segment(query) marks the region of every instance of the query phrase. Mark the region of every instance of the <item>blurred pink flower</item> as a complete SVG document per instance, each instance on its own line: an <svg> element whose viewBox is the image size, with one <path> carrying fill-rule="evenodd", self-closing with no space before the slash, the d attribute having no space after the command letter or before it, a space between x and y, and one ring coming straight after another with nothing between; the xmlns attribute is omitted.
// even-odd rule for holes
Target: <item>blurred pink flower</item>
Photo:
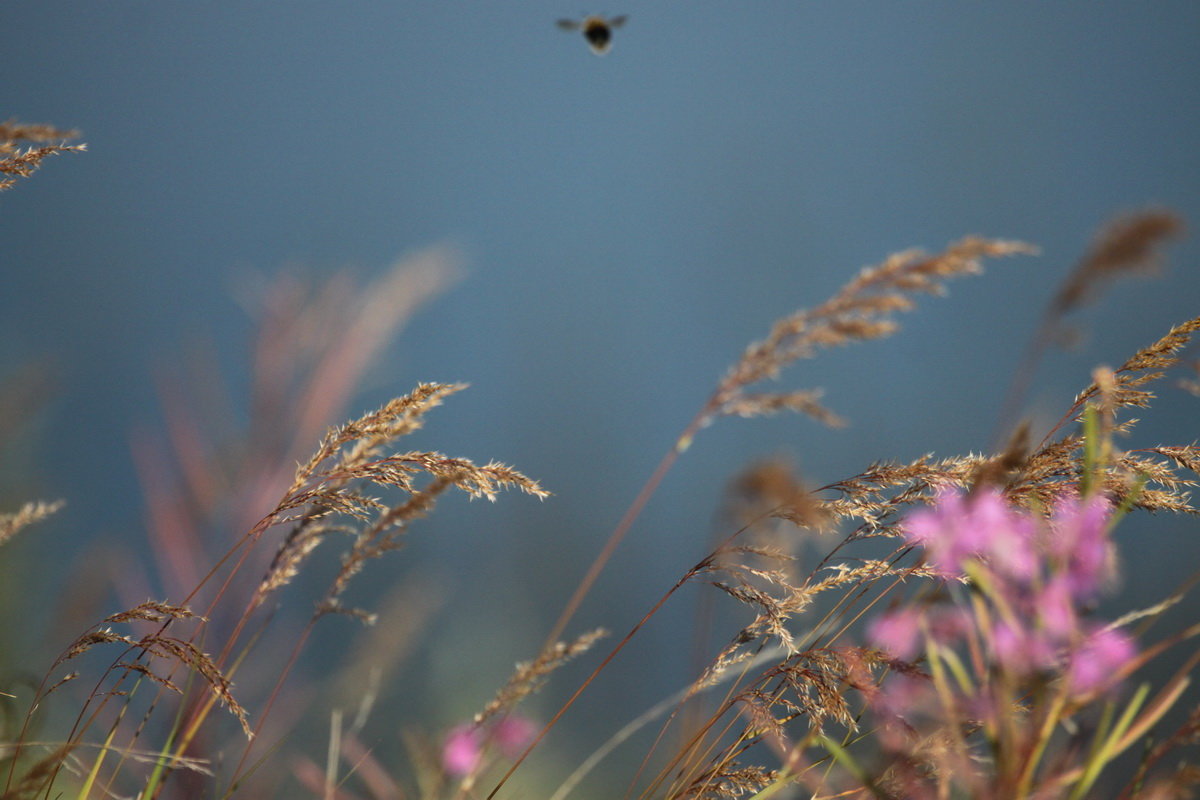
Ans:
<svg viewBox="0 0 1200 800"><path fill-rule="evenodd" d="M478 725L470 722L453 727L446 735L441 750L443 770L456 777L463 777L478 770L483 760L485 749L494 744L506 758L516 758L532 740L537 730L536 724L524 716L512 714L492 724Z"/></svg>
<svg viewBox="0 0 1200 800"><path fill-rule="evenodd" d="M1047 549L1058 570L1065 575L1077 600L1086 601L1095 597L1107 580L1111 579L1115 571L1115 561L1107 535L1107 527L1112 505L1102 496L1097 495L1084 499L1071 497L1061 500L1055 507Z"/></svg>
<svg viewBox="0 0 1200 800"><path fill-rule="evenodd" d="M874 620L868 628L868 640L876 647L897 659L910 660L923 649L923 636L927 634L937 641L949 644L963 637L971 628L972 623L969 614L962 609L945 606L928 607L906 607L892 610Z"/></svg>
<svg viewBox="0 0 1200 800"><path fill-rule="evenodd" d="M1106 628L1095 631L1072 653L1067 675L1072 693L1083 694L1108 688L1114 682L1117 672L1132 660L1136 653L1135 644L1124 633Z"/></svg>
<svg viewBox="0 0 1200 800"><path fill-rule="evenodd" d="M1011 507L999 491L987 489L970 496L954 492L940 492L932 508L913 513L903 525L906 539L925 548L927 562L941 573L962 574L976 561L975 575L987 601L998 612L976 621L965 606L910 607L888 612L869 627L868 637L877 647L908 661L923 649L925 635L942 644L952 644L980 624L992 662L1017 677L1064 669L1075 693L1105 688L1108 677L1136 653L1132 640L1119 632L1084 629L1080 604L1093 599L1114 572L1114 559L1107 531L1112 506L1102 495L1082 499L1070 495L1055 504L1048 523L1035 514Z"/></svg>
<svg viewBox="0 0 1200 800"><path fill-rule="evenodd" d="M920 625L922 609L914 608L904 608L887 612L874 620L868 628L868 639L872 645L898 659L909 660L921 649L921 640Z"/></svg>
<svg viewBox="0 0 1200 800"><path fill-rule="evenodd" d="M871 705L876 714L886 721L896 722L902 720L910 724L917 722L911 717L918 716L928 717L935 714L939 706L936 692L928 678L902 673L892 673L883 683L880 689L871 699Z"/></svg>
<svg viewBox="0 0 1200 800"><path fill-rule="evenodd" d="M1055 666L1057 649L1052 639L1041 632L1003 621L998 621L991 630L990 645L995 662L1014 675L1027 675L1048 669Z"/></svg>
<svg viewBox="0 0 1200 800"><path fill-rule="evenodd" d="M498 722L492 732L492 736L502 753L509 758L516 758L533 739L539 728L528 718L514 714L506 717Z"/></svg>
<svg viewBox="0 0 1200 800"><path fill-rule="evenodd" d="M959 493L947 491L938 495L933 509L919 511L909 515L903 526L906 539L911 543L922 546L926 552L929 563L942 572L954 575L962 574L962 559L976 548L981 543L970 526L961 524L966 517L965 500Z"/></svg>
<svg viewBox="0 0 1200 800"><path fill-rule="evenodd" d="M446 735L442 749L442 764L446 772L457 777L465 776L475 771L479 765L482 757L483 733L475 724L467 723L455 727Z"/></svg>
<svg viewBox="0 0 1200 800"><path fill-rule="evenodd" d="M862 689L875 720L874 735L882 750L898 755L888 774L900 790L895 796L916 798L948 796L949 783L931 779L923 770L926 763L944 767L965 790L961 796L982 797L1013 796L991 784L984 752L962 738L965 725L985 731L983 744L994 746L994 737L1014 736L1022 748L1035 734L1013 710L1029 698L1044 697L1047 687L1087 703L1113 688L1136 656L1135 642L1126 634L1088 622L1086 603L1094 599L1113 572L1114 560L1108 534L1111 507L1105 499L1068 497L1052 506L1049 514L1023 510L1009 504L999 491L985 489L970 495L942 491L931 507L911 514L901 527L909 544L922 546L925 564L946 578L966 577L884 613L868 625L867 643L895 657L877 686ZM963 750L943 763L932 753L952 738ZM1056 788L1020 795L1049 798ZM928 676L918 673L924 660Z"/></svg>
<svg viewBox="0 0 1200 800"><path fill-rule="evenodd" d="M1038 621L1042 629L1049 634L1062 640L1068 639L1077 629L1078 618L1070 582L1063 576L1054 576L1037 594L1035 602Z"/></svg>
<svg viewBox="0 0 1200 800"><path fill-rule="evenodd" d="M1035 575L1039 561L1034 548L1036 527L1031 519L1009 508L1002 494L988 488L971 497L952 491L939 493L934 508L911 513L904 525L905 536L910 543L921 545L926 550L928 562L939 571L948 575L962 575L967 560L984 559L999 573L1020 580L1029 580Z"/></svg>

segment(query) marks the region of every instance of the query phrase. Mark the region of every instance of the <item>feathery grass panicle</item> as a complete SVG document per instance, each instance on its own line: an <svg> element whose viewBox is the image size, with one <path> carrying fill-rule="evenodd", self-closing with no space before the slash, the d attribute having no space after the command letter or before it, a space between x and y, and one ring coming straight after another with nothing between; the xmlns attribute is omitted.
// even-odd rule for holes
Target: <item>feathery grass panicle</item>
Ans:
<svg viewBox="0 0 1200 800"><path fill-rule="evenodd" d="M252 735L247 718L247 711L233 698L231 681L223 674L211 657L190 641L161 633L165 628L139 638L114 631L110 626L140 621L162 625L169 621L191 619L204 621L187 608L158 601L147 601L131 609L111 615L102 620L92 629L75 640L54 663L52 670L101 644L122 644L139 651L139 658L159 659L185 667L187 672L197 675L205 681L213 693L238 720L247 736ZM171 679L152 672L146 664L118 659L113 668L119 672L132 672L149 677L160 685L180 693L179 688Z"/></svg>
<svg viewBox="0 0 1200 800"><path fill-rule="evenodd" d="M412 492L411 471L371 462L390 442L422 428L424 414L441 404L444 398L467 387L463 384L424 383L406 395L391 400L383 406L346 423L329 428L311 458L297 466L293 482L272 513L264 519L264 527L292 522L296 523L280 545L259 586L254 604L259 605L268 595L288 584L298 573L301 565L330 533L348 533L357 538L355 547L360 554L368 549L361 535L370 529L368 540L379 536L390 527L404 523L424 509L431 497L428 487L418 503L411 500L393 508L353 487L354 482L379 483ZM339 514L365 524L374 514L380 514L379 522L367 529L327 522L322 518ZM340 594L349 576L361 569L362 560L356 559L344 566L333 595ZM437 493L449 487L447 482Z"/></svg>
<svg viewBox="0 0 1200 800"><path fill-rule="evenodd" d="M790 655L759 674L725 700L702 730L672 761L668 768L677 774L665 796L672 798L697 797L712 798L739 797L764 788L762 781L807 780L803 776L811 762L805 752L819 741L823 741L829 726L836 726L848 740L859 730L858 712L852 707L846 695L846 688L870 689L887 669L911 672L912 668L871 648L843 647L834 649L814 648ZM745 764L741 760L759 744L766 745L780 768ZM732 713L745 717L741 732L724 746L719 743L724 729L733 724L719 721ZM816 779L811 788L829 790L829 786ZM658 780L666 776L665 768Z"/></svg>
<svg viewBox="0 0 1200 800"><path fill-rule="evenodd" d="M738 563L732 559L733 555L750 553L760 557L766 554L757 548L747 551L737 548L729 548L718 552L714 567L728 580L710 580L711 584L735 599L754 608L757 615L753 622L743 628L739 636L751 640L764 636L775 637L790 654L798 652L797 644L788 624L792 617L803 612L811 605L813 598L810 593L790 584L785 573L779 570L769 570Z"/></svg>
<svg viewBox="0 0 1200 800"><path fill-rule="evenodd" d="M76 658L89 650L93 647L100 644L119 643L135 646L139 643L134 637L126 634L119 634L107 627L99 627L78 637L56 661L55 667L69 660Z"/></svg>
<svg viewBox="0 0 1200 800"><path fill-rule="evenodd" d="M721 760L714 763L694 777L690 784L677 791L672 791L670 796L682 800L736 800L758 792L775 783L780 779L780 771L753 765L744 766L736 760Z"/></svg>
<svg viewBox="0 0 1200 800"><path fill-rule="evenodd" d="M354 542L342 558L342 566L325 599L318 605L318 615L347 612L366 619L370 616L345 609L337 600L368 561L400 547L409 523L428 514L442 493L455 487L473 497L495 501L498 491L514 488L542 499L550 495L536 482L509 466L493 461L479 467L468 459L446 457L440 453L414 451L388 456L380 456L385 446L422 427L424 414L441 404L443 398L465 388L464 384L420 384L414 391L343 425L333 427L323 439L313 457L299 467L291 489L268 518L270 525L294 521L261 581L253 605L293 580L303 562L331 532L350 533ZM400 490L409 496L404 501L390 506L354 487L359 484ZM332 515L346 516L360 523L361 527L332 524L322 519ZM431 479L421 488L414 480L423 473Z"/></svg>
<svg viewBox="0 0 1200 800"><path fill-rule="evenodd" d="M747 418L772 415L784 411L796 412L810 417L831 428L846 427L847 421L822 405L819 400L823 395L823 389L773 393L758 393L740 392L723 405L722 414L726 416L736 416Z"/></svg>
<svg viewBox="0 0 1200 800"><path fill-rule="evenodd" d="M311 519L305 524L296 526L281 543L266 571L256 592L255 605L260 604L266 597L287 585L299 575L303 565L316 548L332 533L356 534L356 528L348 525L330 525Z"/></svg>
<svg viewBox="0 0 1200 800"><path fill-rule="evenodd" d="M364 620L373 622L373 617L357 611L348 611L340 605L339 599L348 587L351 581L365 566L369 561L401 547L403 535L412 521L425 516L431 511L439 496L455 484L450 478L436 478L422 491L412 490L408 500L381 513L373 524L364 526L356 532L351 547L342 557L342 565L325 598L318 606L317 614L338 613L350 613Z"/></svg>
<svg viewBox="0 0 1200 800"><path fill-rule="evenodd" d="M1113 403L1118 408L1134 407L1147 408L1155 395L1140 388L1163 377L1166 370L1180 362L1179 352L1189 344L1194 334L1200 330L1200 315L1176 325L1160 339L1137 352L1116 369ZM1100 392L1100 387L1094 382L1077 395L1074 407L1079 409Z"/></svg>
<svg viewBox="0 0 1200 800"><path fill-rule="evenodd" d="M359 467L379 452L383 445L422 428L424 415L433 408L440 406L445 398L466 388L467 384L449 384L423 383L407 395L395 398L383 406L346 423L330 428L309 460L298 465L293 484L286 494L290 496L297 495L303 486L317 476L328 478ZM326 461L334 462L325 470L318 474L318 468ZM338 452L351 442L354 446L343 453Z"/></svg>
<svg viewBox="0 0 1200 800"><path fill-rule="evenodd" d="M710 405L712 414L748 416L775 412L785 408L803 412L829 424L842 424L840 419L817 402L818 394L812 391L787 393L747 394L746 389L765 380L777 378L786 366L799 359L813 357L818 350L891 335L898 327L892 315L914 308L913 293L943 294L945 282L952 278L981 272L981 259L1036 252L1035 248L1022 243L968 237L933 257L915 250L894 254L878 266L864 268L859 275L828 301L812 309L802 310L775 323L766 339L750 345L721 381Z"/></svg>
<svg viewBox="0 0 1200 800"><path fill-rule="evenodd" d="M499 491L514 488L543 499L549 494L539 484L513 468L495 461L479 466L467 459L451 458L435 452L411 451L394 455L382 455L395 441L420 427L424 413L440 404L443 397L461 389L463 385L421 384L415 391L345 424L332 428L321 441L316 454L299 468L289 492L255 529L260 532L287 520L293 523L252 597L242 620L298 574L304 561L331 532L349 533L352 541L341 557L341 566L297 640L262 714L265 718L318 619L334 614L352 616L369 625L376 621L375 613L342 605L342 598L353 580L369 562L401 547L410 524L430 512L441 495L454 487L472 496L494 500ZM402 491L404 498L393 505L365 494L368 488ZM234 772L240 775L251 752L248 746ZM348 517L348 524L330 523L327 518Z"/></svg>
<svg viewBox="0 0 1200 800"><path fill-rule="evenodd" d="M1064 280L1056 294L1047 304L1038 327L1029 340L1020 364L1015 370L997 422L997 430L1001 435L1012 424L1028 394L1042 358L1051 346L1067 344L1079 335L1065 326L1064 321L1069 314L1083 306L1095 302L1102 290L1117 276L1154 273L1162 258L1161 250L1167 241L1180 235L1184 227L1182 220L1169 211L1149 210L1124 214L1102 226L1091 249Z"/></svg>
<svg viewBox="0 0 1200 800"><path fill-rule="evenodd" d="M571 642L557 642L553 647L544 649L535 659L517 664L514 674L481 711L476 714L473 723L479 726L496 715L511 712L523 699L536 692L543 685L550 674L571 660L587 651L600 639L608 636L608 631L601 627L580 635Z"/></svg>
<svg viewBox="0 0 1200 800"><path fill-rule="evenodd" d="M896 526L899 515L914 503L929 502L940 487L966 488L973 484L989 459L982 455L972 454L936 460L929 454L908 463L876 462L857 475L827 485L824 490L836 492L837 496L824 501L829 513L835 520L855 520L859 523L848 538L854 540L865 538L897 536Z"/></svg>
<svg viewBox="0 0 1200 800"><path fill-rule="evenodd" d="M441 404L443 398L466 387L462 384L423 384L408 395L393 400L376 410L329 431L313 457L299 468L293 486L272 514L273 521L299 521L281 544L261 583L254 604L261 604L265 597L288 583L298 572L301 564L331 531L350 532L354 542L342 558L342 565L326 597L318 605L317 615L342 612L373 622L372 615L343 607L338 599L367 562L399 547L410 522L426 515L445 491L455 487L475 498L494 500L500 490L514 488L543 499L550 495L539 484L513 468L495 461L479 466L466 459L448 457L439 453L414 451L380 458L384 446L422 426L424 413ZM410 497L391 507L351 487L357 482L399 489ZM331 525L317 520L334 513L366 523L373 512L376 520L359 528ZM421 472L432 478L423 488L418 488L413 479Z"/></svg>
<svg viewBox="0 0 1200 800"><path fill-rule="evenodd" d="M1155 395L1144 386L1162 378L1167 370L1179 362L1179 354L1200 328L1200 316L1175 326L1161 338L1133 354L1118 369L1097 369L1093 382L1079 392L1065 415L1015 473L1005 489L1010 499L1028 508L1048 508L1061 494L1073 492L1083 479L1085 437L1069 431L1056 439L1052 437L1069 422L1083 423L1089 405L1099 409L1097 420L1101 428L1101 438L1107 449L1098 487L1118 504L1128 501L1141 510L1196 514L1187 489L1196 485L1194 478L1182 478L1177 470L1184 469L1196 475L1196 445L1162 445L1119 452L1111 451L1113 436L1130 434L1138 419L1117 420L1120 412L1130 408L1148 409Z"/></svg>
<svg viewBox="0 0 1200 800"><path fill-rule="evenodd" d="M104 619L101 624L116 624L138 620L156 623L161 623L171 619L189 619L197 617L189 608L151 600L126 611L114 614Z"/></svg>
<svg viewBox="0 0 1200 800"><path fill-rule="evenodd" d="M399 258L377 278L361 286L346 269L311 282L292 272L258 280L245 276L240 296L257 328L253 345L252 386L244 403L227 388L215 356L201 349L188 354L189 371L165 372L159 379L166 435L140 430L132 443L149 515L148 540L160 581L171 591L185 593L202 583L202 600L217 587L205 579L203 564L221 563L234 531L249 532L253 540L270 527L309 518L309 524L336 511L365 521L382 506L366 492L334 485L290 486L312 457L314 441L324 440L331 424L347 415L346 409L363 375L418 308L454 281L461 260L452 248L438 245ZM291 511L276 508L281 498L290 499L303 488L312 490L307 500L325 499L332 510L324 512L303 501ZM249 573L268 568L265 551L256 550L248 563ZM230 424L241 415L230 412L243 404L249 412L242 426ZM254 589L242 578L229 590L239 594ZM323 525L336 527L338 519L325 519ZM229 622L218 614L215 625Z"/></svg>
<svg viewBox="0 0 1200 800"><path fill-rule="evenodd" d="M1097 370L1096 379L1077 395L1064 419L1029 453L1026 434L1018 430L1004 451L995 456L972 455L951 457L936 462L926 456L908 464L876 463L860 474L822 488L836 491L840 496L823 502L834 519L858 519L862 523L855 536L893 535L896 529L888 522L914 502L929 503L940 488L965 489L989 483L1001 484L1009 500L1026 509L1047 508L1064 493L1074 491L1082 473L1083 435L1071 432L1051 438L1067 421L1082 421L1085 405L1099 402L1104 410L1103 439L1111 442L1112 436L1128 434L1137 420L1116 421L1120 409L1147 408L1155 395L1142 387L1159 378L1180 359L1178 354L1200 327L1200 317L1175 326L1156 342L1138 351L1116 370ZM1195 473L1197 449L1194 444L1150 447L1112 454L1102 480L1102 489L1118 502L1132 495L1135 506L1144 510L1195 514L1186 490L1196 482L1178 475L1179 467ZM1149 483L1134 492L1135 477L1142 475Z"/></svg>
<svg viewBox="0 0 1200 800"><path fill-rule="evenodd" d="M22 177L29 177L38 169L45 158L66 152L87 150L86 144L68 145L67 141L81 135L76 130L61 130L49 125L17 123L14 119L0 123L0 192L10 188ZM55 141L59 143L21 148L21 142L40 143Z"/></svg>
<svg viewBox="0 0 1200 800"><path fill-rule="evenodd" d="M796 653L763 673L751 687L743 691L737 700L756 709L753 718L755 727L768 729L776 734L783 734L788 722L804 717L811 733L822 734L825 724L834 723L851 732L858 731L858 723L841 689L850 679L849 663L857 668L869 663L879 666L885 660L873 651L859 647L853 662L848 662L841 651L818 648L811 648L801 653Z"/></svg>
<svg viewBox="0 0 1200 800"><path fill-rule="evenodd" d="M1193 444L1185 446L1162 446L1147 448L1147 452L1151 452L1165 457L1178 466L1188 470L1195 474L1200 475L1200 446ZM1165 480L1165 478L1158 478L1158 480Z"/></svg>
<svg viewBox="0 0 1200 800"><path fill-rule="evenodd" d="M62 508L65 503L62 499L53 502L37 501L27 503L15 512L0 514L0 546L18 533L23 528L47 518Z"/></svg>
<svg viewBox="0 0 1200 800"><path fill-rule="evenodd" d="M265 516L259 509L248 531L197 584L185 605L208 583L225 582L207 599L205 617L194 617L183 604L146 602L104 620L70 645L55 667L102 644L118 644L136 655L116 658L84 705L69 746L81 748L96 725L111 724L106 741L121 750L113 737L165 733L164 770L149 776L152 787L209 740L201 731L215 703L228 707L249 739L259 732L316 619L336 611L369 620L373 615L340 606L340 595L368 560L397 547L408 524L429 511L438 495L457 487L470 496L491 499L510 487L544 498L549 493L520 472L495 460L482 465L428 451L388 452L396 440L422 427L424 414L466 385L422 384L416 390L326 432L315 454L284 479L276 460L327 411L343 402L369 359L421 301L445 284L446 253L430 251L402 261L359 297L334 281L314 294L269 292L276 316L268 314L260 337L249 451L244 458L220 461L231 449L206 447L202 423L191 407L168 406L171 438L179 463L153 472L159 487L161 552L206 570L199 532L228 527L228 504L261 498L272 484L280 487L283 496ZM293 580L319 544L334 535L349 535L351 542L332 587L293 644L292 659L270 669L278 679L251 729L248 710L232 694L232 676L239 670L260 669L265 656L252 652L262 633L255 627L275 621L275 614L252 616L265 599ZM162 692L137 701L147 706L140 724L123 721L143 681L169 693L187 692L180 707L164 701ZM292 528L269 563L254 546L268 529L290 522ZM124 759L105 765L109 787L133 778ZM155 625L154 632L140 637L113 628L130 623ZM247 585L243 564L265 568L257 583ZM221 651L212 657L197 644L211 642ZM178 633L179 623L192 618L191 635ZM247 748L231 779L239 782ZM168 726L146 727L152 714ZM398 501L373 494L401 491ZM39 691L32 707L57 687ZM340 321L347 310L354 311L348 327ZM178 392L167 400L192 397L196 393ZM170 486L173 474L181 477L179 490ZM232 497L244 487L247 498ZM55 780L48 773L43 788Z"/></svg>
<svg viewBox="0 0 1200 800"><path fill-rule="evenodd" d="M411 485L410 476L421 471L444 481L474 498L495 501L501 490L515 489L543 500L550 494L536 482L508 465L493 461L480 466L467 459L449 457L437 452L418 452L414 451L386 457L362 466L359 473L378 484L389 485L394 481L397 486Z"/></svg>
<svg viewBox="0 0 1200 800"><path fill-rule="evenodd" d="M1094 300L1104 283L1118 276L1157 272L1164 257L1160 249L1167 241L1181 236L1185 228L1183 220L1171 211L1152 209L1144 211L1127 213L1112 220L1100 230L1092 247L1070 274L1050 304L1050 314L1058 318Z"/></svg>

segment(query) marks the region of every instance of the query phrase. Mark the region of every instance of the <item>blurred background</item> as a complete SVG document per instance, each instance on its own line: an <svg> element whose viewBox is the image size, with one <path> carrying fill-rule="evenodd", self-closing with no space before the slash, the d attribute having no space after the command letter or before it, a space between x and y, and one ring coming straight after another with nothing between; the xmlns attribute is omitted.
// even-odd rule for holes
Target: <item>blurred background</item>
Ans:
<svg viewBox="0 0 1200 800"><path fill-rule="evenodd" d="M1122 211L1162 205L1200 224L1200 63L1195 56L1200 7L1194 2L734 2L644 3L597 9L540 0L508 4L440 0L436 3L6 2L0 11L0 117L80 129L89 152L59 156L0 198L0 376L38 363L53 386L4 470L5 510L30 497L65 497L68 508L18 542L24 565L4 594L55 597L74 558L137 549L144 536L143 488L130 449L136 431L160 428L162 374L206 379L197 351L221 366L234 418L247 413L255 289L284 271L320 280L344 268L367 281L404 255L436 244L454 247L465 263L461 281L418 311L332 424L430 380L472 384L435 413L410 446L514 464L556 495L545 503L513 494L492 505L453 497L413 532L410 548L372 569L376 592L422 580L439 599L421 643L390 678L371 732L382 748L400 724L446 727L479 709L519 659L531 657L607 534L728 365L778 317L826 298L863 266L909 246L936 250L968 233L1030 241L1042 255L1001 261L905 318L900 335L801 363L784 378L785 387L825 387L827 404L852 423L834 432L801 417L723 421L699 435L621 548L571 630L602 624L622 635L707 548L727 481L754 458L781 453L817 484L849 476L873 461L987 449L1005 391L1047 300L1103 223ZM1114 365L1200 310L1197 240L1178 241L1161 279L1125 282L1078 319L1082 341L1041 365L1026 411L1043 430L1060 416L1098 363ZM669 608L572 713L540 768L570 766L627 719L689 679L693 594ZM1187 575L1200 553L1193 521L1135 519L1121 531L1128 562L1124 590L1151 600ZM1167 381L1128 447L1196 440L1196 400ZM603 59L554 21L590 12L630 15ZM544 719L582 672L561 675L531 709ZM10 615L5 634L52 653L63 645L23 632ZM355 623L331 621L331 640L350 647Z"/></svg>

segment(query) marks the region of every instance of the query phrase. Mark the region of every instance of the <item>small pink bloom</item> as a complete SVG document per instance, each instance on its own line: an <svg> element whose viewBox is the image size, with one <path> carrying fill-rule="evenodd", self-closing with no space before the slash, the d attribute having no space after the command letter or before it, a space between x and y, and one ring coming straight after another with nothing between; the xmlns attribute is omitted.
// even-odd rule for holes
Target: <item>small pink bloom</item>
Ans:
<svg viewBox="0 0 1200 800"><path fill-rule="evenodd" d="M904 720L910 723L917 721L913 717L923 715L928 716L934 713L938 703L935 691L927 678L901 673L890 674L871 700L873 710L885 720Z"/></svg>
<svg viewBox="0 0 1200 800"><path fill-rule="evenodd" d="M938 606L930 609L926 615L926 622L929 632L933 639L942 644L951 644L965 637L973 626L973 620L971 614L965 609L953 606Z"/></svg>
<svg viewBox="0 0 1200 800"><path fill-rule="evenodd" d="M1078 625L1078 618L1069 580L1062 576L1055 576L1038 594L1034 601L1038 618L1044 630L1061 641L1068 641Z"/></svg>
<svg viewBox="0 0 1200 800"><path fill-rule="evenodd" d="M933 508L919 511L909 515L904 524L905 535L909 542L924 547L929 564L945 574L957 575L962 573L962 564L964 557L969 556L976 544L971 526L962 524L967 515L964 498L955 491L946 491L939 494Z"/></svg>
<svg viewBox="0 0 1200 800"><path fill-rule="evenodd" d="M961 701L968 718L985 722L998 723L1008 719L1012 713L1011 699L1003 692L997 692L994 687L980 686L973 695L961 697Z"/></svg>
<svg viewBox="0 0 1200 800"><path fill-rule="evenodd" d="M442 764L447 773L459 777L469 775L478 768L482 755L482 734L478 727L469 723L454 727L446 736L442 748Z"/></svg>
<svg viewBox="0 0 1200 800"><path fill-rule="evenodd" d="M538 730L536 725L526 717L514 714L499 721L493 730L491 735L502 753L509 758L516 758L533 739Z"/></svg>
<svg viewBox="0 0 1200 800"><path fill-rule="evenodd" d="M998 664L1011 673L1018 675L1028 675L1054 666L1056 659L1055 648L1050 640L1042 634L1000 620L993 628L990 640L993 656Z"/></svg>
<svg viewBox="0 0 1200 800"><path fill-rule="evenodd" d="M981 533L984 540L980 550L993 570L1009 579L1024 583L1031 582L1037 573L1041 560L1036 550L1036 526L1031 518L1012 509L998 491L988 490L981 493L974 505L973 523Z"/></svg>
<svg viewBox="0 0 1200 800"><path fill-rule="evenodd" d="M1008 577L1028 581L1036 572L1039 560L1034 549L1035 527L1031 519L1011 509L1001 494L994 490L985 490L972 497L949 491L939 494L933 509L923 510L910 515L903 526L908 542L921 545L925 549L929 563L943 573L954 575L962 574L966 560L983 558L992 564L994 569Z"/></svg>
<svg viewBox="0 0 1200 800"><path fill-rule="evenodd" d="M868 629L868 638L875 647L898 659L909 660L921 649L920 612L910 607L889 612L873 620Z"/></svg>
<svg viewBox="0 0 1200 800"><path fill-rule="evenodd" d="M1091 691L1108 688L1114 681L1114 675L1136 655L1136 649L1132 640L1123 633L1112 629L1100 629L1088 637L1071 655L1068 676L1072 691L1077 694L1085 694Z"/></svg>
<svg viewBox="0 0 1200 800"><path fill-rule="evenodd" d="M1112 577L1114 570L1114 558L1106 532L1111 506L1103 496L1097 495L1084 499L1069 497L1059 502L1055 509L1051 525L1052 533L1048 546L1052 558L1070 581L1073 594L1080 600L1091 600L1100 590L1104 582Z"/></svg>
<svg viewBox="0 0 1200 800"><path fill-rule="evenodd" d="M513 714L492 723L485 723L482 727L473 723L462 724L451 729L444 739L442 750L442 763L446 772L457 777L465 776L475 772L480 768L487 748L494 746L506 757L515 759L532 740L537 731L535 724L524 716Z"/></svg>

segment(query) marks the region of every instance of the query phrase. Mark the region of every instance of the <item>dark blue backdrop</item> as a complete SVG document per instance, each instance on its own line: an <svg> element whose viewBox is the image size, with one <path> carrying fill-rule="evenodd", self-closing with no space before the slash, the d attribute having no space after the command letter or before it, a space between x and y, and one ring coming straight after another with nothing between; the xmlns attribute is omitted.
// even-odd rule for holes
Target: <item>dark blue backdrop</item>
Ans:
<svg viewBox="0 0 1200 800"><path fill-rule="evenodd" d="M349 263L369 274L408 250L449 239L469 254L469 278L420 316L365 389L362 408L428 380L468 380L474 387L433 416L424 442L450 453L514 463L557 494L545 505L512 496L493 507L456 503L428 523L405 564L438 575L456 593L442 625L446 636L406 678L424 690L436 722L470 712L517 659L529 654L608 530L726 366L778 316L824 299L859 267L910 245L936 249L967 233L1025 239L1043 247L1043 257L1005 261L907 318L901 336L800 365L788 383L827 386L829 404L853 421L849 430L828 433L806 420L726 421L701 435L627 543L582 619L623 629L700 554L724 479L755 454L788 451L818 481L849 475L871 460L985 448L1004 388L1046 298L1103 220L1122 210L1160 203L1200 222L1200 62L1195 57L1200 4L1177 2L737 2L639 3L606 11L632 15L604 59L552 23L585 10L562 2L474 3L9 2L0 11L0 115L82 129L90 152L60 157L0 200L0 367L43 355L58 365L61 392L43 420L41 472L72 505L52 534L59 541L129 530L139 524L137 483L127 452L130 426L156 418L152 370L197 335L213 336L229 364L245 366L246 317L230 297L242 274L297 262L320 274ZM1121 284L1103 307L1085 316L1090 332L1084 351L1051 357L1031 402L1039 420L1055 419L1098 362L1115 363L1200 309L1196 242L1177 245L1166 281ZM1140 538L1127 582L1165 584L1187 571L1153 557L1192 537L1186 523L1166 520ZM660 686L619 682L596 695L624 697L631 713L683 678L684 648L662 628L643 650L664 665ZM1195 440L1195 401L1167 387L1161 409L1148 415L1139 443Z"/></svg>

